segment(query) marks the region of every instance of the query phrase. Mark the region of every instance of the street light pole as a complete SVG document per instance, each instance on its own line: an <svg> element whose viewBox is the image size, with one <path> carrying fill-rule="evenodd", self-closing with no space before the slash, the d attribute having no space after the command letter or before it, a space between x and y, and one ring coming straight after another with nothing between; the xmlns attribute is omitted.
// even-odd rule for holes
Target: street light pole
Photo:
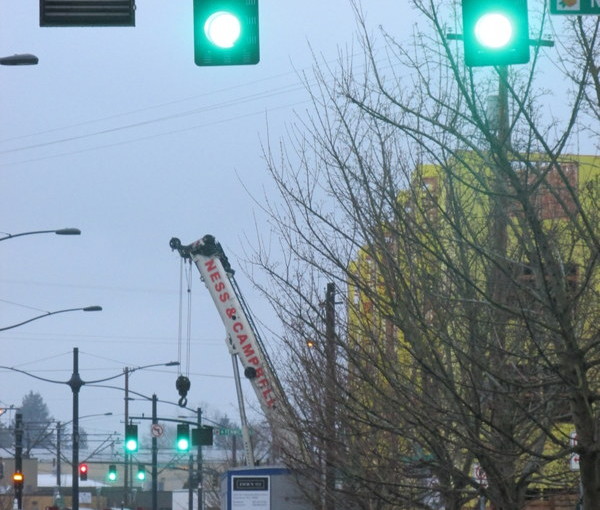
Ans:
<svg viewBox="0 0 600 510"><path fill-rule="evenodd" d="M4 331L12 329L42 318L57 314L75 311L93 312L98 311L102 311L102 307L95 305L93 306L83 307L77 308L73 308L47 312L43 314L26 320L16 324L1 328L0 327L0 331Z"/></svg>
<svg viewBox="0 0 600 510"><path fill-rule="evenodd" d="M59 235L80 235L82 230L75 228L64 228L62 229L46 230L32 231L15 234L11 234L7 233L4 237L0 237L0 241L23 236L41 234L49 233L53 233ZM2 64L2 60L0 57L0 64Z"/></svg>
<svg viewBox="0 0 600 510"><path fill-rule="evenodd" d="M78 348L74 348L73 353L73 372L71 378L67 384L71 387L73 398L73 436L72 440L73 444L72 449L72 510L79 510L79 475L78 471L79 461L79 392L84 383L79 374L78 369Z"/></svg>

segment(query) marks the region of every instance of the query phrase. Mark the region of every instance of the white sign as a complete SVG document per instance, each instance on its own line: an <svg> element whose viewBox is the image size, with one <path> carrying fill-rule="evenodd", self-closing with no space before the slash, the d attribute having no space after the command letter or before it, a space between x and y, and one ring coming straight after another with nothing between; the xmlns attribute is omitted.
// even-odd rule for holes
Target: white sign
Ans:
<svg viewBox="0 0 600 510"><path fill-rule="evenodd" d="M231 496L231 510L270 510L270 476L255 476L233 475L231 479Z"/></svg>
<svg viewBox="0 0 600 510"><path fill-rule="evenodd" d="M480 485L484 487L488 487L487 475L480 464L478 463L474 463L473 466L473 479Z"/></svg>
<svg viewBox="0 0 600 510"><path fill-rule="evenodd" d="M576 453L572 453L570 459L570 469L574 471L580 470L580 456ZM575 430L570 433L570 446L574 448L577 444L577 434Z"/></svg>
<svg viewBox="0 0 600 510"><path fill-rule="evenodd" d="M157 438L162 436L164 432L164 430L163 426L157 423L151 425L151 435L153 438Z"/></svg>

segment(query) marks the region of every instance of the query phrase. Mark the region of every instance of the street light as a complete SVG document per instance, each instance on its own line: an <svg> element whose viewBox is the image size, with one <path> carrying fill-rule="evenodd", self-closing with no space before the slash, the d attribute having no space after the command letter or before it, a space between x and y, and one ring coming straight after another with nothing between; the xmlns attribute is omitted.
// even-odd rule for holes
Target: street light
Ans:
<svg viewBox="0 0 600 510"><path fill-rule="evenodd" d="M42 234L49 233L53 233L59 235L81 235L81 230L74 228L62 228L64 229L45 230L25 232L16 234L5 233L6 235L0 238L0 242L1 241L12 238L30 235ZM0 58L0 63L2 63L3 58Z"/></svg>
<svg viewBox="0 0 600 510"><path fill-rule="evenodd" d="M39 60L38 57L32 54L16 54L14 55L0 58L0 65L11 66L37 65Z"/></svg>
<svg viewBox="0 0 600 510"><path fill-rule="evenodd" d="M41 315L34 317L13 325L1 328L0 327L0 331L3 331L15 328L36 320L49 316L67 312L78 311L91 312L102 311L102 307L95 305L91 306L79 308L73 308L47 312Z"/></svg>

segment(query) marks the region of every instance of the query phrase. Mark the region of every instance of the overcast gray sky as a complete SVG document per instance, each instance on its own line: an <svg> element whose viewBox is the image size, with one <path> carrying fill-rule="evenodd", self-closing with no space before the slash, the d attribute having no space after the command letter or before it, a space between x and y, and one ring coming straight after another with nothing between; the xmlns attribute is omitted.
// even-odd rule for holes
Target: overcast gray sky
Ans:
<svg viewBox="0 0 600 510"><path fill-rule="evenodd" d="M309 106L297 72L309 71L314 61L311 50L333 61L339 48L351 44L356 25L348 0L260 1L261 61L256 67L200 68L193 65L192 0L137 0L136 28L39 28L39 2L32 0L0 0L0 56L29 52L39 56L39 65L30 67L0 67L0 171L3 197L0 203L0 231L11 233L67 227L81 228L81 237L38 235L3 241L0 246L0 326L10 325L42 312L98 304L104 312L60 314L2 333L1 365L15 367L43 377L67 382L71 374L73 347L80 348L80 376L87 381L119 374L125 368L178 359L179 257L169 250L169 239L175 235L187 244L210 232L223 244L234 267L244 255L246 238L254 239L256 227L265 235L266 225L245 187L258 196L270 185L261 156L260 139L265 140L268 125L271 138L278 141L286 124ZM224 330L208 294L195 275L189 405L206 407L208 415L219 412L238 420L230 357L224 343ZM47 383L0 369L0 406L18 405L30 389L42 394L56 420L71 420L71 393L67 385ZM80 397L80 415L113 411L113 417L82 425L93 431L122 430L123 393L117 390L83 387ZM374 30L381 24L401 38L408 36L416 14L403 1L381 0L368 2L368 20ZM135 391L176 402L177 368L132 373L129 386ZM272 321L268 308L239 270L238 281L259 320ZM131 414L150 414L150 405L143 401L131 402ZM177 408L164 405L158 409L162 416L177 416ZM247 387L246 397L252 407L257 401ZM112 384L122 387L122 377Z"/></svg>
<svg viewBox="0 0 600 510"><path fill-rule="evenodd" d="M40 28L38 0L0 0L0 56L29 52L39 56L39 65L30 67L0 67L0 167L2 198L0 202L0 231L12 233L67 227L81 228L81 237L38 235L4 241L0 245L0 328L46 311L100 304L104 312L61 314L1 333L1 365L15 367L43 377L67 382L71 374L73 347L80 348L80 375L86 382L122 373L123 369L178 359L179 257L169 249L169 239L175 235L187 244L210 232L222 243L234 268L241 269L246 240L269 234L266 223L249 192L260 198L271 186L261 155L260 142L269 135L275 143L283 136L285 127L309 107L308 96L297 74L309 71L314 62L313 52L328 61L335 61L339 48L351 47L356 22L348 0L260 1L261 63L255 66L198 68L193 59L192 0L137 0L136 28ZM224 412L237 421L237 407L229 355L224 342L224 329L208 294L196 275L194 280L189 405L205 407L208 416ZM30 389L42 394L56 420L71 420L71 394L67 385L47 383L0 369L0 406L18 405ZM405 0L366 0L367 22L375 33L380 24L400 41L407 40L418 17ZM123 395L122 391L83 387L80 398L80 415L111 412L115 415L84 426L99 431L122 430ZM134 391L176 402L177 368L132 373L130 387ZM238 269L237 280L258 319L277 329L269 308ZM148 401L132 401L131 414L151 414ZM545 76L552 89L560 82L556 69L549 67ZM158 413L166 417L179 415L178 408L162 404ZM255 396L245 389L249 406L258 406ZM562 104L560 94L547 104L554 109ZM186 372L188 358L181 358ZM123 387L122 377L113 385Z"/></svg>

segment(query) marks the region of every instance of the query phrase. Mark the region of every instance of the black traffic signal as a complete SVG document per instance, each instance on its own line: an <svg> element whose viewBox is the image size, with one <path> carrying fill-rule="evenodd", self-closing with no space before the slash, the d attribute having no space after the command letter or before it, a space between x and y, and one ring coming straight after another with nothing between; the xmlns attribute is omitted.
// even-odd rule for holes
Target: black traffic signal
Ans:
<svg viewBox="0 0 600 510"><path fill-rule="evenodd" d="M259 23L258 0L194 0L194 56L196 65L203 66L248 65L258 64L260 58L259 41Z"/></svg>
<svg viewBox="0 0 600 510"><path fill-rule="evenodd" d="M207 426L203 426L192 430L191 437L191 442L192 446L213 446L213 427Z"/></svg>
<svg viewBox="0 0 600 510"><path fill-rule="evenodd" d="M138 429L137 425L130 424L126 425L125 432L125 448L126 452L131 453L138 451Z"/></svg>
<svg viewBox="0 0 600 510"><path fill-rule="evenodd" d="M189 451L190 447L190 443L189 424L177 424L177 431L176 446L177 450L181 452L185 452Z"/></svg>
<svg viewBox="0 0 600 510"><path fill-rule="evenodd" d="M109 466L108 473L108 477L109 481L113 482L117 480L117 470L116 465L112 464L110 465Z"/></svg>
<svg viewBox="0 0 600 510"><path fill-rule="evenodd" d="M79 466L79 477L81 481L86 481L88 478L88 465L84 463L80 463Z"/></svg>
<svg viewBox="0 0 600 510"><path fill-rule="evenodd" d="M462 0L462 10L465 62L467 66L487 66L506 65L527 63L530 57L528 15L527 0Z"/></svg>
<svg viewBox="0 0 600 510"><path fill-rule="evenodd" d="M138 464L137 474L136 476L138 480L143 481L145 480L146 476L146 472L144 464Z"/></svg>

